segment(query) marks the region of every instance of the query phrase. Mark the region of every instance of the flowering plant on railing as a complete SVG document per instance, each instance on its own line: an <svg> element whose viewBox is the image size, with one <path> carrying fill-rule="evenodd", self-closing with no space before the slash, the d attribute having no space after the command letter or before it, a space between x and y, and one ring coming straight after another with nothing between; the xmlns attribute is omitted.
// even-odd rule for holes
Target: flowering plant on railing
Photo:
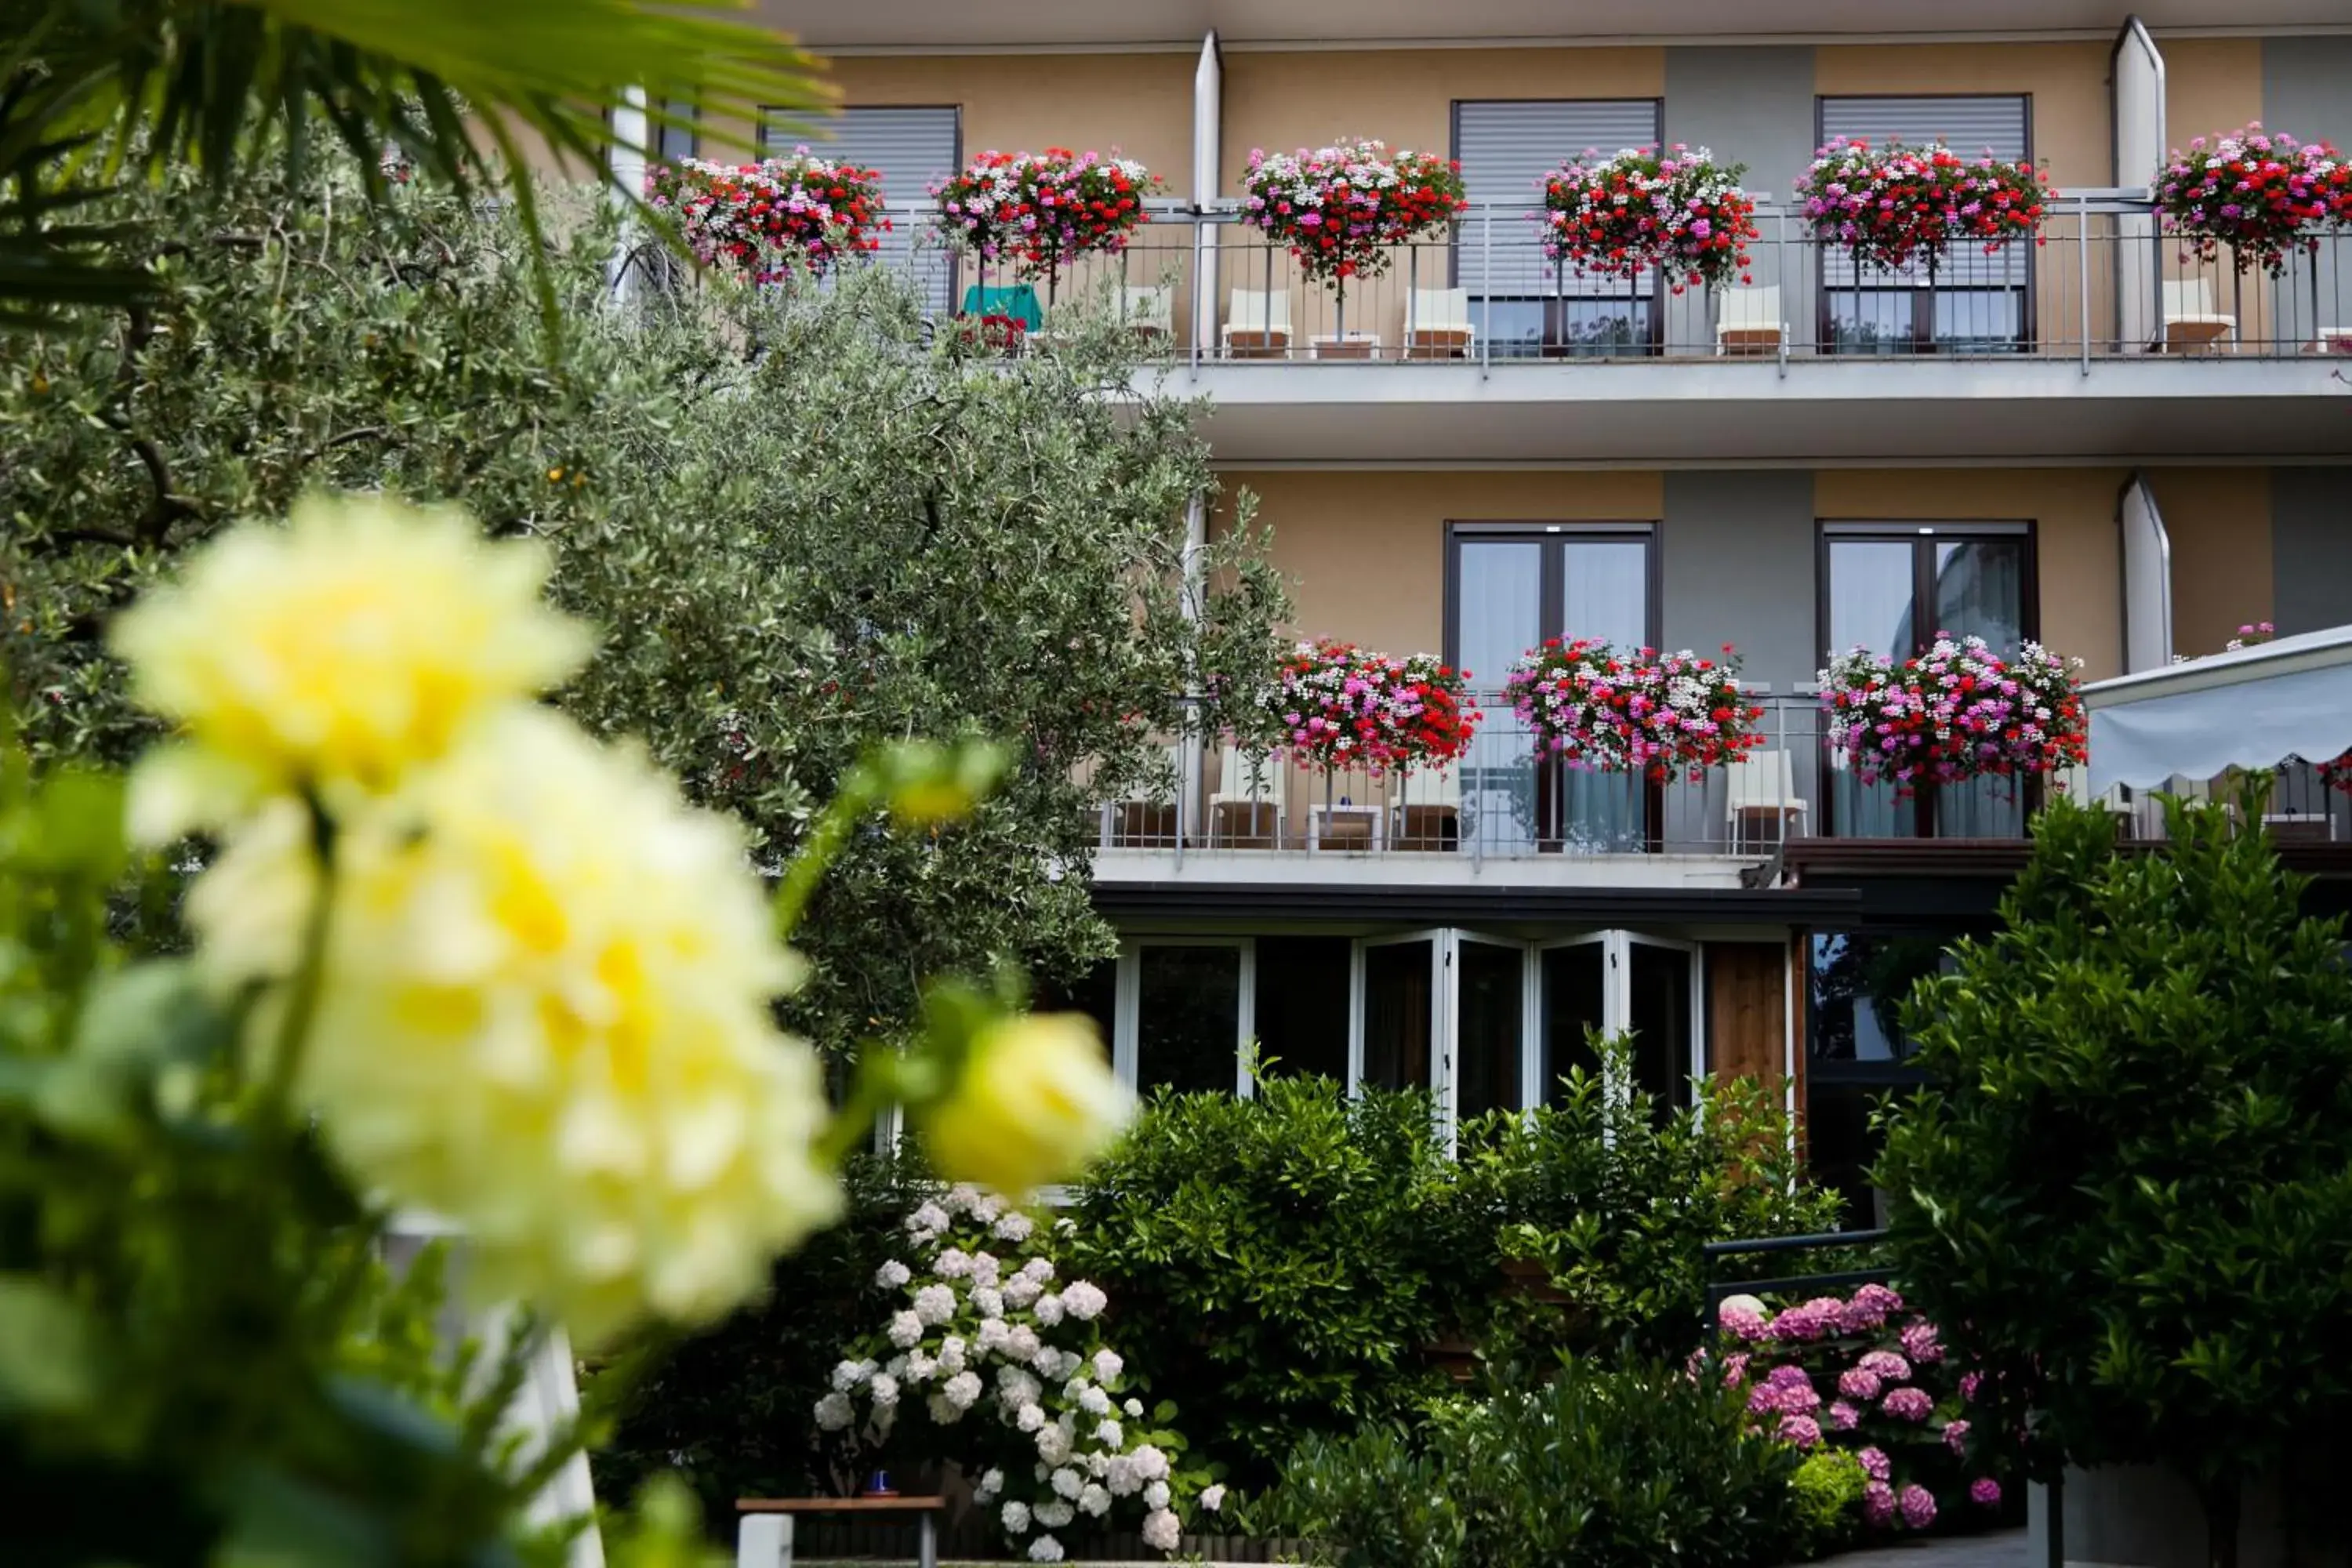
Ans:
<svg viewBox="0 0 2352 1568"><path fill-rule="evenodd" d="M1984 1383L1981 1374L1955 1364L1932 1321L1907 1309L1901 1295L1882 1284L1864 1284L1849 1298L1824 1296L1787 1306L1776 1314L1754 1296L1733 1296L1722 1305L1721 1373L1727 1386L1746 1389L1748 1409L1757 1426L1808 1453L1845 1452L1863 1468L1863 1522L1880 1530L1926 1530L1946 1510L1964 1502L1984 1510L1998 1510L2003 1492L1992 1471L2007 1468L2015 1447L1969 1417Z"/></svg>
<svg viewBox="0 0 2352 1568"><path fill-rule="evenodd" d="M1390 247L1443 232L1467 205L1458 163L1409 150L1391 155L1383 142L1365 140L1286 154L1252 151L1244 181L1244 222L1286 246L1307 278L1344 285L1349 277L1380 277L1391 264Z"/></svg>
<svg viewBox="0 0 2352 1568"><path fill-rule="evenodd" d="M771 158L756 164L726 165L693 159L652 165L646 174L647 204L674 215L683 238L701 264L738 271L755 282L773 281L796 264L823 273L837 258L875 251L892 223L884 214L877 173L817 157L802 147L789 156Z"/></svg>
<svg viewBox="0 0 2352 1568"><path fill-rule="evenodd" d="M1990 255L2008 242L2028 238L2042 244L2041 227L2051 195L2044 174L2031 163L1982 157L1965 159L1943 146L1914 147L1893 142L1874 150L1865 140L1839 139L1820 149L1809 171L1795 183L1814 238L1843 247L1858 261L1894 270L1922 256L1933 264L1954 241L1979 242Z"/></svg>
<svg viewBox="0 0 2352 1568"><path fill-rule="evenodd" d="M1281 727L1283 750L1296 761L1329 773L1360 767L1373 776L1419 766L1442 768L1465 754L1482 716L1467 688L1468 671L1457 670L1427 654L1399 659L1336 640L1302 643L1281 668L1270 700L1273 716Z"/></svg>
<svg viewBox="0 0 2352 1568"><path fill-rule="evenodd" d="M2156 196L2166 231L2181 237L2184 258L2214 259L2223 245L2231 247L2238 272L2259 266L2273 276L2280 275L2295 251L2316 252L2319 241L2308 230L2324 222L2352 226L2352 163L2327 142L2299 142L2290 135L2265 133L2258 121L2210 142L2198 137L2186 153L2174 150L2156 180Z"/></svg>
<svg viewBox="0 0 2352 1568"><path fill-rule="evenodd" d="M1573 266L1580 274L1633 279L1654 268L1677 294L1692 285L1715 288L1750 281L1748 242L1758 237L1754 202L1738 184L1745 165L1717 165L1708 149L1675 145L1663 155L1658 149L1626 149L1605 160L1588 153L1586 162L1569 162L1546 176L1544 212L1530 216L1544 226L1543 248L1548 260Z"/></svg>
<svg viewBox="0 0 2352 1568"><path fill-rule="evenodd" d="M1121 252L1147 216L1142 199L1162 188L1162 182L1138 161L1050 147L1044 153L983 152L956 174L929 187L938 205L942 237L950 247L989 261L1010 260L1023 278L1051 279L1063 267L1086 255Z"/></svg>
<svg viewBox="0 0 2352 1568"><path fill-rule="evenodd" d="M1663 784L1679 772L1696 779L1706 769L1741 759L1762 745L1761 709L1744 697L1738 679L1738 659L1731 645L1724 645L1722 658L1703 658L1687 650L1666 655L1648 647L1624 653L1598 639L1554 639L1525 654L1507 676L1504 690L1544 755L1559 756L1577 769L1639 773Z"/></svg>
<svg viewBox="0 0 2352 1568"><path fill-rule="evenodd" d="M1979 636L1956 640L1940 631L1926 654L1901 664L1860 647L1837 657L1820 675L1830 745L1846 755L1864 785L1891 779L1906 797L1922 783L1958 783L1979 776L2047 773L2086 760L2085 716L2079 693L2080 660L2068 660L2032 642L2024 642L2011 659L2002 659Z"/></svg>

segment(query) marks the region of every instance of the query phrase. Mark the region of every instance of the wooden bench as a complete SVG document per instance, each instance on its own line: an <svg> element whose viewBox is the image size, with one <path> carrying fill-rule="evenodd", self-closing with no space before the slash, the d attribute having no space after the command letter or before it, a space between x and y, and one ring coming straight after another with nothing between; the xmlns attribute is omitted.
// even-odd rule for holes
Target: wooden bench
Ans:
<svg viewBox="0 0 2352 1568"><path fill-rule="evenodd" d="M738 1499L739 1524L738 1568L791 1568L793 1539L792 1516L799 1514L856 1513L914 1513L918 1515L919 1568L936 1568L936 1515L946 1508L946 1498L938 1496L895 1497Z"/></svg>

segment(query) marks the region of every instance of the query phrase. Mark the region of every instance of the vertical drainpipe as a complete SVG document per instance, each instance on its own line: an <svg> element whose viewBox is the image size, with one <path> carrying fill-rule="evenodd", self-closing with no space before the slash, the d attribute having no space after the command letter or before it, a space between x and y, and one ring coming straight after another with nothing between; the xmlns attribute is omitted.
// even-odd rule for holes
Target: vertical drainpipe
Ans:
<svg viewBox="0 0 2352 1568"><path fill-rule="evenodd" d="M1176 864L1181 868L1185 839L1204 807L1203 771L1206 728L1192 721L1199 714L1205 691L1196 681L1188 693L1187 731L1180 749ZM1187 502L1185 542L1181 564L1182 585L1180 608L1188 626L1197 626L1201 616L1205 591L1206 496L1195 495Z"/></svg>
<svg viewBox="0 0 2352 1568"><path fill-rule="evenodd" d="M1204 210L1222 195L1222 63L1218 37L1213 29L1203 40L1194 82L1192 201L1195 210ZM1195 363L1215 351L1219 310L1218 267L1217 262L1218 226L1196 222L1195 274L1192 281L1192 338Z"/></svg>
<svg viewBox="0 0 2352 1568"><path fill-rule="evenodd" d="M613 110L614 145L610 154L610 184L606 199L624 212L644 188L648 139L645 89L640 86L631 86ZM614 254L608 266L608 289L615 300L625 302L635 291L637 280L632 256L640 235L635 220L625 220L617 236Z"/></svg>

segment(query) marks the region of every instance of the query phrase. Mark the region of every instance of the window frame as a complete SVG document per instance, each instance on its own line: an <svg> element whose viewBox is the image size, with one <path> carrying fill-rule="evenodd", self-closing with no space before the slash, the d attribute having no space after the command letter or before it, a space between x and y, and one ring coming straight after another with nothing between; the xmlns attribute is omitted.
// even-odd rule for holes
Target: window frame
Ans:
<svg viewBox="0 0 2352 1568"><path fill-rule="evenodd" d="M2033 353L2038 345L2038 251L2029 243L2021 286L1978 287L1940 283L1909 284L1889 281L1866 289L1859 283L1841 289L1827 282L1826 268L1816 267L1816 342L1822 354L1837 357L1870 357L1861 353L1844 354L1833 345L1832 301L1834 294L1904 293L1911 300L1912 318L1906 353L1910 355L1952 357L1996 357L1977 350L1956 355L1938 349L1936 341L1937 305L1939 295L2014 293L2019 299L2019 322L2013 353L2021 356ZM1840 100L1915 100L1924 102L2017 100L2022 109L2023 161L2032 164L2035 140L2034 94L2030 90L2012 92L1859 92L1815 94L1813 119L1814 146L1826 145L1828 105ZM1828 241L1815 242L1824 255L1832 247Z"/></svg>
<svg viewBox="0 0 2352 1568"><path fill-rule="evenodd" d="M1910 543L1914 549L1911 608L1912 648L1891 650L1897 662L1923 652L1937 628L1920 614L1923 605L1933 608L1935 585L1934 544L1940 541L1979 542L1996 539L2022 539L2024 554L2020 574L2019 627L2021 640L2041 640L2038 520L1887 520L1816 519L1815 646L1822 650L1824 665L1844 650L1832 647L1833 544L1842 541ZM1822 821L1824 837L1839 837L1826 726L1821 737ZM1922 840L1936 838L1938 786L1931 783L1919 787L1913 800L1917 815L1915 836ZM2029 777L2022 784L2028 815L2040 798L2041 780Z"/></svg>
<svg viewBox="0 0 2352 1568"><path fill-rule="evenodd" d="M1543 307L1543 323L1534 357L1540 360L1581 358L1562 332L1570 319L1566 302L1589 299L1647 306L1647 331L1633 341L1652 357L1664 353L1667 290L1663 274L1654 271L1646 294L1628 285L1622 292L1569 293L1564 289L1564 263L1552 267L1550 290L1539 295L1477 293L1470 299L1473 311L1488 303L1535 304ZM1616 97L1522 95L1505 97L1454 98L1449 101L1448 157L1458 165L1462 157L1464 110L1470 106L1590 103L1649 103L1654 113L1647 144L1664 146L1665 99L1661 95ZM1458 234L1449 251L1447 286L1466 290L1469 286L1462 277L1463 237ZM1530 205L1530 211L1542 211L1540 196ZM1491 324L1491 316L1480 322L1483 334ZM1570 149L1559 154L1563 159L1577 155ZM1487 342L1486 352L1492 356L1495 344ZM1492 242L1491 233L1481 235L1482 241Z"/></svg>
<svg viewBox="0 0 2352 1568"><path fill-rule="evenodd" d="M1115 1077L1139 1095L1145 1091L1139 1077L1141 958L1144 948L1226 949L1238 952L1234 1060L1234 1093L1241 1099L1255 1099L1255 1084L1249 1073L1248 1047L1255 1035L1256 935L1181 934L1146 933L1123 937L1116 962L1111 1060Z"/></svg>

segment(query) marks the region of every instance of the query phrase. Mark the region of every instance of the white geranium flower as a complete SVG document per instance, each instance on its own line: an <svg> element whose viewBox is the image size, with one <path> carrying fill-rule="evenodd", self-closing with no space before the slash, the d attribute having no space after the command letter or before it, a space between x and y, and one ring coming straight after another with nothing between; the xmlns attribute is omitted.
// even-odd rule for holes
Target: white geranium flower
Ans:
<svg viewBox="0 0 2352 1568"><path fill-rule="evenodd" d="M1123 1358L1108 1348L1097 1350L1092 1360L1094 1374L1098 1381L1105 1384L1115 1383L1122 1374L1124 1367Z"/></svg>
<svg viewBox="0 0 2352 1568"><path fill-rule="evenodd" d="M883 1263L876 1272L875 1280L876 1287L885 1290L900 1289L911 1280L911 1272L905 1263L894 1258Z"/></svg>
<svg viewBox="0 0 2352 1568"><path fill-rule="evenodd" d="M1078 1510L1090 1517L1100 1518L1109 1510L1112 1500L1108 1490L1099 1484L1088 1483L1082 1489L1076 1502Z"/></svg>
<svg viewBox="0 0 2352 1568"><path fill-rule="evenodd" d="M1175 1513L1163 1508L1154 1510L1146 1517L1141 1532L1145 1543L1159 1551L1174 1552L1181 1542L1181 1524Z"/></svg>
<svg viewBox="0 0 2352 1568"><path fill-rule="evenodd" d="M1001 1524L1008 1534L1017 1536L1026 1531L1031 1525L1031 1511L1027 1504L1018 1500L1005 1501L1000 1514Z"/></svg>
<svg viewBox="0 0 2352 1568"><path fill-rule="evenodd" d="M1041 1534L1029 1544L1028 1556L1031 1561L1041 1563L1054 1563L1062 1561L1064 1554L1063 1549L1055 1537L1049 1534Z"/></svg>
<svg viewBox="0 0 2352 1568"><path fill-rule="evenodd" d="M911 1348L922 1340L924 1329L924 1322L913 1310L902 1310L893 1315L887 1331L887 1337L893 1345L902 1350Z"/></svg>
<svg viewBox="0 0 2352 1568"><path fill-rule="evenodd" d="M837 1431L848 1428L855 1417L853 1404L845 1393L835 1391L825 1394L816 1404L814 1409L815 1418L822 1430Z"/></svg>
<svg viewBox="0 0 2352 1568"><path fill-rule="evenodd" d="M1048 1481L1054 1491L1062 1497L1074 1500L1079 1496L1084 1485L1083 1478L1075 1470L1066 1467L1053 1470Z"/></svg>

